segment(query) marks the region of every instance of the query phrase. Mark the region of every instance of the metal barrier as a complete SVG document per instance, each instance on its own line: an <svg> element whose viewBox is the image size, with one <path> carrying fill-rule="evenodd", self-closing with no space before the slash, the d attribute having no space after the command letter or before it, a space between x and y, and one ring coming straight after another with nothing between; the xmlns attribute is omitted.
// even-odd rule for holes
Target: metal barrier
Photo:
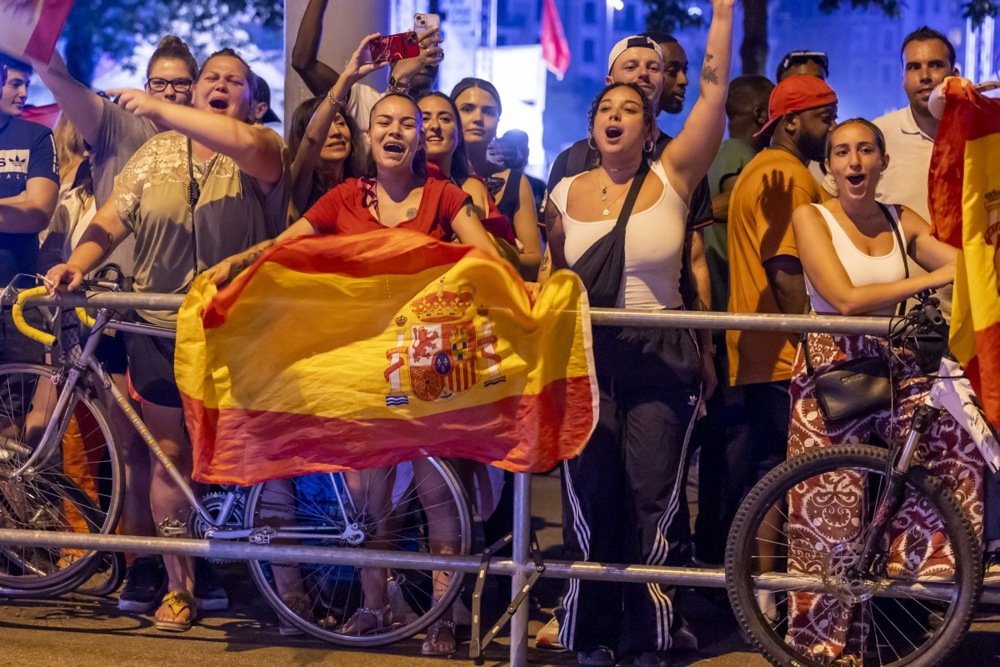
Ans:
<svg viewBox="0 0 1000 667"><path fill-rule="evenodd" d="M185 555L240 560L259 560L364 566L403 567L416 564L433 569L476 572L482 563L478 556L451 556L294 545L261 545L239 542L0 529L0 544ZM681 327L685 328L763 330L789 333L814 332L886 335L889 328L887 318L796 315L768 315L670 311L635 311L591 308L591 323L601 326ZM541 576L563 579L579 579L724 588L724 570L717 569L545 560ZM514 475L513 558L491 561L490 573L511 576L512 599L526 586L529 577L540 570L531 557L530 473ZM73 293L43 300L61 306L107 307L117 309L177 310L183 301L183 295L119 293L82 294ZM522 603L511 618L509 664L519 667L527 664L528 606ZM904 596L913 589L946 599L948 588L931 584L908 584L893 583L888 594ZM761 585L778 589L787 585L786 575L762 576ZM992 604L1000 603L1000 588L984 589L982 600ZM812 588L805 582L806 592Z"/></svg>

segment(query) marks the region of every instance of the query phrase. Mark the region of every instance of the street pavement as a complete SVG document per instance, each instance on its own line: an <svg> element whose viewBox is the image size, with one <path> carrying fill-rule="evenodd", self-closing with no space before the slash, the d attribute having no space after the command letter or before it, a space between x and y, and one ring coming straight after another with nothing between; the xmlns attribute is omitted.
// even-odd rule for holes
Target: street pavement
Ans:
<svg viewBox="0 0 1000 667"><path fill-rule="evenodd" d="M290 638L279 635L275 616L258 596L242 562L221 566L218 571L232 599L230 611L206 614L190 632L174 635L154 630L151 617L119 613L115 598L100 598L77 593L57 599L0 599L0 666L12 665L85 667L111 665L159 666L184 664L252 667L278 665L342 665L346 667L417 667L452 664L473 664L467 657L468 643L462 643L457 657L450 660L420 657L420 638L373 650L349 650L308 638ZM740 640L729 604L721 590L702 589L683 591L683 610L702 645L699 653L677 655L676 665L710 665L724 667L758 667L767 663ZM1000 665L1000 608L981 613L951 665ZM542 548L554 558L560 538L558 476L535 476L533 486L533 515ZM531 612L531 637L548 620L551 609L557 602L563 582L543 578L536 587ZM535 649L532 641L528 659L532 665L575 666L574 654ZM485 665L507 664L508 639L487 648Z"/></svg>

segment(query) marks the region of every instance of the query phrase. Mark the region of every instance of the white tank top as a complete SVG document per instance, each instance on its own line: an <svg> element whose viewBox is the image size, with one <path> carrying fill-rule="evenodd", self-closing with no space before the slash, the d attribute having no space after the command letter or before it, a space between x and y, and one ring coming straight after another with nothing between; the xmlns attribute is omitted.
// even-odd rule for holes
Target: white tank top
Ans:
<svg viewBox="0 0 1000 667"><path fill-rule="evenodd" d="M675 309L684 306L679 287L688 212L688 206L671 186L660 161L650 162L650 175L654 174L662 181L663 191L656 203L644 210L632 213L626 228L624 273L616 306L642 310ZM561 179L548 197L561 213L565 238L564 253L568 264L571 268L594 243L613 230L617 218L598 221L579 221L567 215L567 200L571 185L581 174Z"/></svg>
<svg viewBox="0 0 1000 667"><path fill-rule="evenodd" d="M820 204L811 204L820 211L830 231L832 242L837 255L854 286L861 286L894 282L906 278L903 254L905 250L900 248L895 231L893 234L893 248L889 253L879 256L870 256L857 248L829 210ZM837 314L837 310L824 299L805 275L805 286L814 312L818 314ZM895 207L890 205L886 207L889 212L894 226L902 232ZM890 307L868 313L868 315L895 315L896 307Z"/></svg>

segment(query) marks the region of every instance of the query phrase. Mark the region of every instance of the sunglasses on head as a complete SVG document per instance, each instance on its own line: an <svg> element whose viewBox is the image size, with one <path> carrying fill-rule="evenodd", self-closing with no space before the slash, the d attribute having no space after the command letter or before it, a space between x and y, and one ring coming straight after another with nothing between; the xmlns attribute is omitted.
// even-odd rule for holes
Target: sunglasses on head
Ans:
<svg viewBox="0 0 1000 667"><path fill-rule="evenodd" d="M790 52L784 57L779 67L779 73L783 73L793 66L805 64L811 61L820 65L828 77L829 73L829 61L828 56L825 52L817 51L800 50Z"/></svg>

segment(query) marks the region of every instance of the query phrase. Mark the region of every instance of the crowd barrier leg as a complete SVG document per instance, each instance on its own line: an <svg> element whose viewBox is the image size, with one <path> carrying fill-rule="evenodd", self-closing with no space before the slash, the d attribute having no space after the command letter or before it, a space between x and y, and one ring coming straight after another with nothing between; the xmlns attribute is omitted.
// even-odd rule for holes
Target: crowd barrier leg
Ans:
<svg viewBox="0 0 1000 667"><path fill-rule="evenodd" d="M531 563L530 555L531 541L531 473L514 474L514 499L513 554L515 569L511 579L511 596L514 600L528 582L527 569ZM526 597L512 616L510 628L510 647L509 662L514 667L523 667L527 665L529 608L528 600Z"/></svg>

